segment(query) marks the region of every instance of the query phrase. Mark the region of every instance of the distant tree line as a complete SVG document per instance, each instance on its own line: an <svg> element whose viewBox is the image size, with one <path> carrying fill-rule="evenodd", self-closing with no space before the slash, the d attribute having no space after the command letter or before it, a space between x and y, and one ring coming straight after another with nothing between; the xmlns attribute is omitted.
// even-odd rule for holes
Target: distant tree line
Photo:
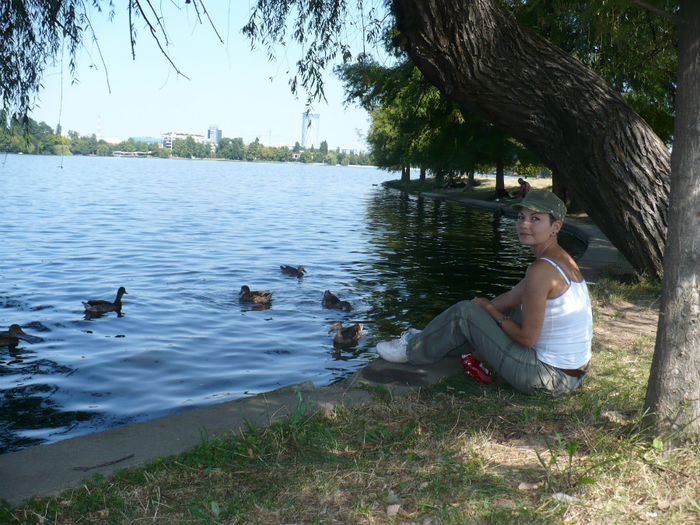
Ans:
<svg viewBox="0 0 700 525"><path fill-rule="evenodd" d="M116 151L131 152L150 152L151 157L164 158L215 158L246 161L321 163L332 165L372 165L371 155L364 153L346 153L339 150L329 151L327 142L323 141L318 148L302 148L297 141L292 149L286 146L276 147L263 145L257 138L247 146L241 138L222 138L214 149L210 143L198 143L192 136L174 141L172 151L158 143L149 143L131 138L116 144L97 139L95 135L81 136L76 131L69 131L65 137L59 125L55 131L45 122L38 123L30 118L7 118L4 114L0 114L0 152L45 155L79 155L110 156Z"/></svg>

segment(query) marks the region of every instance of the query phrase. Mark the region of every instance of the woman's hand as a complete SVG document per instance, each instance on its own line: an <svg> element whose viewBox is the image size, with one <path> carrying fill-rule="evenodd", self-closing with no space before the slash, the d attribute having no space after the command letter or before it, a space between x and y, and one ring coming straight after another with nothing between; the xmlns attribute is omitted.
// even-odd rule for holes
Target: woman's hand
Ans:
<svg viewBox="0 0 700 525"><path fill-rule="evenodd" d="M473 297L472 302L488 312L488 306L491 306L491 302L487 298L481 297Z"/></svg>
<svg viewBox="0 0 700 525"><path fill-rule="evenodd" d="M492 301L482 297L476 297L472 299L472 302L480 307L484 310L496 321L504 317L504 314L493 305Z"/></svg>

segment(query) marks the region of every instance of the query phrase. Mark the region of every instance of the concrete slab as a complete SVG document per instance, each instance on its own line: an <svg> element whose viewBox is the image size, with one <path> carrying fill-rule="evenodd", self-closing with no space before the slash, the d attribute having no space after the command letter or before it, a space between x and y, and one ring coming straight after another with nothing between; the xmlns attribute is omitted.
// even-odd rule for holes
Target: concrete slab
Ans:
<svg viewBox="0 0 700 525"><path fill-rule="evenodd" d="M566 219L563 229L575 235L588 244L584 253L577 262L587 283L595 283L603 272L613 275L632 275L636 273L632 266L612 244L597 226L572 219Z"/></svg>

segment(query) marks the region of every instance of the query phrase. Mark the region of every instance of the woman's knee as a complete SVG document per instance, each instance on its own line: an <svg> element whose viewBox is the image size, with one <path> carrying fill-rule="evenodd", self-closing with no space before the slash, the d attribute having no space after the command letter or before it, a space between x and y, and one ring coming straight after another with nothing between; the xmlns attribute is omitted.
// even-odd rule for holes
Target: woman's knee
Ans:
<svg viewBox="0 0 700 525"><path fill-rule="evenodd" d="M456 309L460 313L459 317L465 318L469 317L475 313L473 312L483 311L483 309L479 306L470 300L463 300L456 303L452 308Z"/></svg>

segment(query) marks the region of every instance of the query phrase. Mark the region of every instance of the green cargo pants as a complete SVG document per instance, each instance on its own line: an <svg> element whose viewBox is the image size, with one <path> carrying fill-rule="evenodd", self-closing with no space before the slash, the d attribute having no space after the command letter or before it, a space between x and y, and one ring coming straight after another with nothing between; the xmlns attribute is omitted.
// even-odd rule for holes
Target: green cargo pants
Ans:
<svg viewBox="0 0 700 525"><path fill-rule="evenodd" d="M416 364L426 364L434 362L448 355L459 355L471 352L478 359L486 363L517 390L527 394L545 390L555 396L563 395L582 385L585 375L574 377L568 375L559 369L538 360L534 349L525 347L512 340L482 308L470 301L461 301L447 309L432 320L421 332L414 335L408 340L407 350L408 362ZM520 322L520 310L509 312L509 317Z"/></svg>

